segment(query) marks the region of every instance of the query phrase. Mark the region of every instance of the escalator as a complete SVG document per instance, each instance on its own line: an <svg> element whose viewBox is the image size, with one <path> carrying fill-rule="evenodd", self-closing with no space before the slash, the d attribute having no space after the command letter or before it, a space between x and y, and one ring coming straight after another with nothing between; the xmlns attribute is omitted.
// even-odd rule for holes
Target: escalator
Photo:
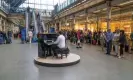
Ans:
<svg viewBox="0 0 133 80"><path fill-rule="evenodd" d="M46 29L44 24L42 20L42 18L40 14L35 12L35 10L32 10L32 13L31 11L27 9L26 14L26 36L28 39L28 31L31 29L33 30L34 37L37 38L37 34L39 33L43 33ZM31 28L30 27L30 26L34 26Z"/></svg>

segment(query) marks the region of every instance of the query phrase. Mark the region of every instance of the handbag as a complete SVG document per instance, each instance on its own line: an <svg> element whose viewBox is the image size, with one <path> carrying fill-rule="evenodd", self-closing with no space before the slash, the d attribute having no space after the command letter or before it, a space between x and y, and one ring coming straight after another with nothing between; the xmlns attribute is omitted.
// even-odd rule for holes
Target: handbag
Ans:
<svg viewBox="0 0 133 80"><path fill-rule="evenodd" d="M78 40L77 43L80 43L80 40Z"/></svg>

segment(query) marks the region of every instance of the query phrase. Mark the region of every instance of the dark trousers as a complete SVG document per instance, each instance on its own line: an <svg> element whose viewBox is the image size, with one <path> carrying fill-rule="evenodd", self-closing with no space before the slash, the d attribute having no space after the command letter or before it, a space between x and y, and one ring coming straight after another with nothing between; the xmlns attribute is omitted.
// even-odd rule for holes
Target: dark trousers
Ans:
<svg viewBox="0 0 133 80"><path fill-rule="evenodd" d="M123 52L124 44L120 44L120 56L124 55L123 54Z"/></svg>
<svg viewBox="0 0 133 80"><path fill-rule="evenodd" d="M107 47L107 53L105 54L110 54L110 53L112 49L112 41L108 41L107 43L106 41Z"/></svg>
<svg viewBox="0 0 133 80"><path fill-rule="evenodd" d="M56 50L59 49L60 49L55 43L53 46L52 44L52 49L55 56L57 56Z"/></svg>
<svg viewBox="0 0 133 80"><path fill-rule="evenodd" d="M88 37L88 41L91 45L91 37Z"/></svg>

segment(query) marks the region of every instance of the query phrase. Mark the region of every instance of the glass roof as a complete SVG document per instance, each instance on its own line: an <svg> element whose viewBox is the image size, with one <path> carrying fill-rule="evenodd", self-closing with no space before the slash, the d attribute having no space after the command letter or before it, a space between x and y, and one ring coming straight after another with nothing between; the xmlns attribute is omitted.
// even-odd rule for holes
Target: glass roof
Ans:
<svg viewBox="0 0 133 80"><path fill-rule="evenodd" d="M42 9L49 10L53 10L54 9L54 5L59 4L60 4L65 1L67 0L27 0L22 4L21 3L20 7L24 7L24 8L29 6L31 8Z"/></svg>

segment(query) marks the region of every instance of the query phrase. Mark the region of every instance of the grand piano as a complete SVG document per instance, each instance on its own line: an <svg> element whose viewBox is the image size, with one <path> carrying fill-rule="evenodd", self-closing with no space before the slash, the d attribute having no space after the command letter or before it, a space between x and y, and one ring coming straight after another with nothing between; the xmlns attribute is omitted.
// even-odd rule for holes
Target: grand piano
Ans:
<svg viewBox="0 0 133 80"><path fill-rule="evenodd" d="M38 37L38 57L43 58L44 58L48 56L52 56L52 52L51 47L56 40L58 36L57 34L53 33L49 33L45 34L39 34Z"/></svg>

